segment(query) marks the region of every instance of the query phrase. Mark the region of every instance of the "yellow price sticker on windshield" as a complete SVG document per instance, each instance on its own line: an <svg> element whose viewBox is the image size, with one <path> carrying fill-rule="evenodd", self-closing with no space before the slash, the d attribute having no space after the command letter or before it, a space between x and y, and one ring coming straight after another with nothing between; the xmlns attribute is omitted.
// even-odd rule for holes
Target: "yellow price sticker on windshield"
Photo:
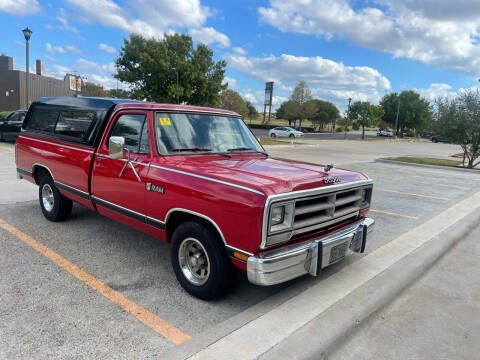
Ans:
<svg viewBox="0 0 480 360"><path fill-rule="evenodd" d="M160 125L165 126L169 126L171 125L171 121L170 118L166 117L162 118L159 118Z"/></svg>

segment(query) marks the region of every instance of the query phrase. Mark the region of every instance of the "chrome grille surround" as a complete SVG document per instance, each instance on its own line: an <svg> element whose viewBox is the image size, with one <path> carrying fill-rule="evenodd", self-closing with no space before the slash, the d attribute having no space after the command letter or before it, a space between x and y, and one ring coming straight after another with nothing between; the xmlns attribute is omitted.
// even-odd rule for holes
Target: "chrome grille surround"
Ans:
<svg viewBox="0 0 480 360"><path fill-rule="evenodd" d="M271 195L267 198L264 210L261 249L265 249L288 241L295 236L324 229L341 222L356 218L361 210L370 206L373 181L369 179L326 186L312 189L295 191L287 193ZM270 210L273 205L292 201L295 203L293 225L290 229L274 233L270 233ZM287 238L272 245L267 245L267 238L273 241L280 236ZM364 191L367 191L368 204L364 202Z"/></svg>

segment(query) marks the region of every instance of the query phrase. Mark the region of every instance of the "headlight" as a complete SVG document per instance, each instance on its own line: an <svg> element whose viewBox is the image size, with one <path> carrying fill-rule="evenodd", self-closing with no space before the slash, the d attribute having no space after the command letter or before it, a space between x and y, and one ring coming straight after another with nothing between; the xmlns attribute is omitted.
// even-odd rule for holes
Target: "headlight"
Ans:
<svg viewBox="0 0 480 360"><path fill-rule="evenodd" d="M281 206L279 206L272 208L271 215L271 226L276 225L284 222L285 214L285 206L283 205Z"/></svg>
<svg viewBox="0 0 480 360"><path fill-rule="evenodd" d="M294 213L294 202L287 202L289 203L274 204L271 206L269 216L268 233L266 239L265 247L269 247L288 241L292 236Z"/></svg>

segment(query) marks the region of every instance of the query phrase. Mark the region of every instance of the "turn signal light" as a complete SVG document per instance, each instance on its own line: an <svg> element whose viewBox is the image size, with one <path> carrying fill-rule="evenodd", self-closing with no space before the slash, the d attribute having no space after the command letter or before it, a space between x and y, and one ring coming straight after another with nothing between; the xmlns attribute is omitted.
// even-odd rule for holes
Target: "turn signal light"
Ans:
<svg viewBox="0 0 480 360"><path fill-rule="evenodd" d="M243 261L247 261L248 257L247 255L242 254L238 252L234 252L233 254L235 258L237 258Z"/></svg>

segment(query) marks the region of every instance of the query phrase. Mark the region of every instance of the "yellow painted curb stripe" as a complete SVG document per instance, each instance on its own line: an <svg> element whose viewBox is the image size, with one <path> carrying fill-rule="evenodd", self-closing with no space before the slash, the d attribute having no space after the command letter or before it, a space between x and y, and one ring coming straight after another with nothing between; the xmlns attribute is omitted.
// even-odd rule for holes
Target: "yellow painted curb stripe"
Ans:
<svg viewBox="0 0 480 360"><path fill-rule="evenodd" d="M434 196L418 194L414 193L405 192L394 190L390 190L378 188L375 188L375 191L387 192L391 193L395 193L404 195L408 195L418 197L434 199L439 200L448 201L452 199L447 198Z"/></svg>
<svg viewBox="0 0 480 360"><path fill-rule="evenodd" d="M416 220L418 219L418 217L401 214L390 212L380 210L370 209L370 212L373 212L388 215L393 216L406 218Z"/></svg>
<svg viewBox="0 0 480 360"><path fill-rule="evenodd" d="M134 302L125 296L111 288L79 267L47 247L32 238L11 225L0 219L0 227L11 233L37 251L81 281L111 301L149 327L169 341L178 345L190 339L190 336L184 333L180 330Z"/></svg>

